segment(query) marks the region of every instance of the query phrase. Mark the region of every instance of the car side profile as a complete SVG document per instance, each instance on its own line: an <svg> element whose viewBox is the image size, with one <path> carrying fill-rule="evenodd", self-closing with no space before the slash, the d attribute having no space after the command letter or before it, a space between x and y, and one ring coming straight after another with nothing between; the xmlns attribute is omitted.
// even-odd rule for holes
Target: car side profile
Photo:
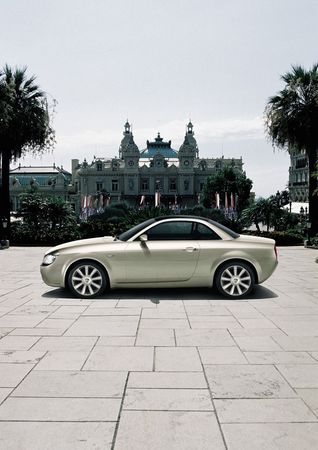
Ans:
<svg viewBox="0 0 318 450"><path fill-rule="evenodd" d="M83 298L93 298L102 294L107 288L180 287L215 287L224 296L236 299L242 298L251 293L255 285L264 282L273 272L277 265L277 257L275 241L271 239L238 234L217 222L203 217L178 215L153 218L135 226L117 237L110 236L74 241L51 248L45 255L41 267L42 280L49 286L69 288L76 296Z"/></svg>

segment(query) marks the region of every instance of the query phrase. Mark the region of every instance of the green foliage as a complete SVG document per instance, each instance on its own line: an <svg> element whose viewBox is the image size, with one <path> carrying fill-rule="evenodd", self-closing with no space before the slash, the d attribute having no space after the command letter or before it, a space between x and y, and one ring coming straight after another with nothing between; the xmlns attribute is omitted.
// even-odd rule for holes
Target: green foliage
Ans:
<svg viewBox="0 0 318 450"><path fill-rule="evenodd" d="M8 225L6 232L7 236L10 237L10 204L9 181L10 163L12 159L16 159L26 152L39 153L52 149L54 145L54 131L51 125L51 120L50 109L46 95L35 83L35 77L26 78L26 68L14 70L7 65L2 69L0 69L0 151L2 171L2 178L0 210L0 218L6 218ZM0 220L0 227L3 221ZM0 236L2 231L0 228Z"/></svg>
<svg viewBox="0 0 318 450"><path fill-rule="evenodd" d="M1 114L0 129L0 153L9 153L10 159L20 157L22 153L27 151L36 152L41 152L52 148L54 144L54 132L50 124L50 119L48 102L45 93L36 85L34 76L27 78L25 67L21 69L17 68L14 70L6 64L0 72L0 110Z"/></svg>
<svg viewBox="0 0 318 450"><path fill-rule="evenodd" d="M26 224L18 222L14 222L11 226L11 240L14 245L32 246L43 245L51 246L70 241L79 239L81 238L80 231L77 225L72 225L64 226L61 228L52 229L48 229L44 227L35 228L29 224Z"/></svg>
<svg viewBox="0 0 318 450"><path fill-rule="evenodd" d="M310 239L310 247L312 247L318 249L318 235L315 236Z"/></svg>
<svg viewBox="0 0 318 450"><path fill-rule="evenodd" d="M245 173L242 173L232 167L225 167L218 171L213 175L209 177L204 187L202 204L207 208L211 208L213 199L215 198L215 193L220 193L221 201L224 205L224 192L237 194L238 199L237 210L239 212L243 210L248 205L250 193L253 183L251 179L247 178Z"/></svg>
<svg viewBox="0 0 318 450"><path fill-rule="evenodd" d="M72 225L76 223L76 216L70 204L59 198L50 197L46 197L38 193L20 194L20 208L18 213L29 226L34 228L41 227L45 227L49 229L61 228L67 225Z"/></svg>
<svg viewBox="0 0 318 450"><path fill-rule="evenodd" d="M273 146L291 152L304 150L308 157L310 174L314 173L317 162L318 136L318 64L314 64L312 68L307 71L302 66L293 66L291 71L282 76L285 86L278 94L270 98L265 111L266 121L265 121L267 133L272 141ZM318 188L317 176L309 176L309 211L311 226L311 234L312 236L318 233L318 197L315 193Z"/></svg>
<svg viewBox="0 0 318 450"><path fill-rule="evenodd" d="M111 221L107 220L92 220L90 219L86 222L82 222L79 227L79 231L81 238L86 239L86 238L106 236L112 236L120 234L121 230L124 231L121 227Z"/></svg>
<svg viewBox="0 0 318 450"><path fill-rule="evenodd" d="M270 232L264 231L265 232L249 231L245 231L244 234L246 234L263 237L274 239L276 241L276 245L281 246L303 245L304 241L304 237L299 233L293 230L289 231L285 231L274 231Z"/></svg>
<svg viewBox="0 0 318 450"><path fill-rule="evenodd" d="M259 199L247 208L242 211L241 218L242 223L246 228L253 224L255 225L258 232L260 232L260 228L259 224L261 223L267 227L267 232L271 227L276 231L283 231L289 228L293 228L299 221L298 216L289 212L282 207L289 203L288 193L286 191L280 192L279 191L275 194L266 199L262 198Z"/></svg>
<svg viewBox="0 0 318 450"><path fill-rule="evenodd" d="M11 235L11 239L14 244L23 244L28 245L35 244L50 245L81 238L75 214L70 204L59 198L45 197L36 192L34 193L22 194L20 197L21 206L18 214L23 218L23 223L12 223Z"/></svg>

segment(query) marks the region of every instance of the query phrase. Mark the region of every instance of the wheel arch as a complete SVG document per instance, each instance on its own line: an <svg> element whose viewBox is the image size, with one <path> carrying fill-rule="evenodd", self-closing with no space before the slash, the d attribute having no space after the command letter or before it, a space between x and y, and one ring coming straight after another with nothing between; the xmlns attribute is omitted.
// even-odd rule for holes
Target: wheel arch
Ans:
<svg viewBox="0 0 318 450"><path fill-rule="evenodd" d="M229 263L235 263L233 262L243 263L249 266L253 272L255 279L255 284L259 284L259 278L257 270L254 264L248 260L247 260L243 258L239 258L233 257L219 263L216 267L214 271L213 277L212 286L215 286L215 282L217 273L225 266Z"/></svg>
<svg viewBox="0 0 318 450"><path fill-rule="evenodd" d="M80 258L70 263L67 267L64 273L64 284L65 288L69 288L68 279L69 274L73 267L79 263L88 263L92 262L100 266L101 269L103 270L106 277L107 285L108 288L110 288L110 279L107 267L98 260L97 260L93 258Z"/></svg>

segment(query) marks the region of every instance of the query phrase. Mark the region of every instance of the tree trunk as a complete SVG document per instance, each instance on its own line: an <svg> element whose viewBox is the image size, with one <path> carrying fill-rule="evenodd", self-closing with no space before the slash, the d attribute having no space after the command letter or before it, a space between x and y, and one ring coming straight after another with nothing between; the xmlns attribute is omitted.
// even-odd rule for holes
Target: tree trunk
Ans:
<svg viewBox="0 0 318 450"><path fill-rule="evenodd" d="M318 234L318 192L316 191L318 186L317 177L312 175L317 169L316 165L317 163L317 149L310 151L308 156L309 162L309 221L311 222L310 233L310 238Z"/></svg>
<svg viewBox="0 0 318 450"><path fill-rule="evenodd" d="M255 220L254 223L258 232L261 233L260 227L259 226L259 222Z"/></svg>
<svg viewBox="0 0 318 450"><path fill-rule="evenodd" d="M10 201L9 182L10 162L10 158L9 153L5 149L2 154L2 179L1 202L0 218L1 224L1 239L10 239ZM3 227L4 220L7 224L6 228Z"/></svg>

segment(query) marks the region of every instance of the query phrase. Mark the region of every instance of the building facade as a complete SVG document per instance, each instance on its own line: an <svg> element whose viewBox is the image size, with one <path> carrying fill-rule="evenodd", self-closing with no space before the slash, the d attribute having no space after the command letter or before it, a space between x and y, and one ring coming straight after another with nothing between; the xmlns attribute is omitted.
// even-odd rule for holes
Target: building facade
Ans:
<svg viewBox="0 0 318 450"><path fill-rule="evenodd" d="M34 166L24 167L20 165L16 168L10 171L10 191L11 211L17 211L20 206L20 194L32 191L38 192L44 195L56 196L65 200L69 200L69 195L72 188L72 175L61 167L54 166Z"/></svg>
<svg viewBox="0 0 318 450"><path fill-rule="evenodd" d="M290 152L290 158L289 179L288 188L289 186L290 201L295 202L308 202L309 184L309 174L308 159L304 151L300 152L293 151L295 152Z"/></svg>
<svg viewBox="0 0 318 450"><path fill-rule="evenodd" d="M86 208L97 210L110 203L124 200L130 205L135 207L156 205L160 196L160 204L167 206L178 204L183 207L197 205L208 177L225 166L230 166L240 171L244 170L242 159L212 158L200 158L198 145L194 136L193 126L191 122L188 123L184 140L178 151L171 147L171 141L166 141L159 135L152 141L146 141L146 148L140 151L135 143L130 124L127 121L124 127L123 137L119 147L118 157L111 158L95 157L91 163L84 161L80 163L78 159L72 159L72 191L70 197L77 213Z"/></svg>
<svg viewBox="0 0 318 450"><path fill-rule="evenodd" d="M146 207L160 204L169 207L191 207L200 202L200 197L208 177L226 166L230 166L242 172L243 168L242 158L237 159L220 157L214 158L200 158L198 145L194 136L193 126L190 121L186 128L186 133L182 144L178 150L173 149L170 140L166 141L159 135L152 141L147 140L145 149L140 150L135 143L130 124L128 120L124 126L123 137L119 145L118 157L111 158L95 157L90 164L85 159L81 162L77 159L72 159L72 174L54 165L50 167L24 167L20 166L10 171L10 191L12 211L17 211L19 207L19 195L33 189L42 194L55 196L71 202L76 213L84 218L93 213L101 211L105 206L117 201L126 201L131 207Z"/></svg>

